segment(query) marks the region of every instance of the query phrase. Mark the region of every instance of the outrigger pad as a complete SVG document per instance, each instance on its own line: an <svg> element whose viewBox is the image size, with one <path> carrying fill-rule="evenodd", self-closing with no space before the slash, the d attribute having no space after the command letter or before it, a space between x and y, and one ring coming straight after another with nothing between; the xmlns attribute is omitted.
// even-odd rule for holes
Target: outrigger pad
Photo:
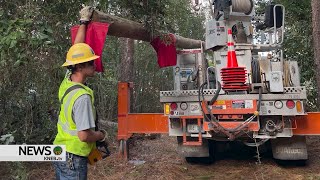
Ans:
<svg viewBox="0 0 320 180"><path fill-rule="evenodd" d="M286 138L280 138L272 139L271 142L272 149L273 155L274 158L280 160L307 160L308 158L306 142L306 137L304 136L292 136L294 137Z"/></svg>
<svg viewBox="0 0 320 180"><path fill-rule="evenodd" d="M179 155L186 157L209 157L210 155L209 151L208 140L206 139L201 139L203 140L203 144L200 146L194 146L186 145L182 145L182 137L180 136L177 137L178 145L178 151Z"/></svg>

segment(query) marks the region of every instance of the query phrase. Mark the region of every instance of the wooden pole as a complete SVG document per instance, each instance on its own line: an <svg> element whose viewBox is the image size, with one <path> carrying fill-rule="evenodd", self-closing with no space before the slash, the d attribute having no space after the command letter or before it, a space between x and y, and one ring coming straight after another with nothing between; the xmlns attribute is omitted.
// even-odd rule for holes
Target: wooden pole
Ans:
<svg viewBox="0 0 320 180"><path fill-rule="evenodd" d="M156 31L152 34L145 28L143 24L139 23L126 19L111 15L95 10L93 14L92 20L98 22L105 22L111 25L109 25L108 35L119 37L131 38L132 39L145 41L147 42L151 42L154 38L165 34L158 32L160 31L154 30ZM182 37L183 36L174 35L176 40L176 47L186 49L201 48L201 42L204 46L204 41L198 40Z"/></svg>

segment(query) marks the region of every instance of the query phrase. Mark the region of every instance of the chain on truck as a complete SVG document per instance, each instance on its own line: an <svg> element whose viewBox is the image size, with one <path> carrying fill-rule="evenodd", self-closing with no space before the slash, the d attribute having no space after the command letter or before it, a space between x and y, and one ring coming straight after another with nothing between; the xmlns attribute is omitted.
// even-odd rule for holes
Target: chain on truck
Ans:
<svg viewBox="0 0 320 180"><path fill-rule="evenodd" d="M214 159L212 147L216 141L225 142L238 140L248 146L258 147L269 141L272 149L273 157L280 160L307 160L306 135L318 135L320 131L319 123L320 115L316 113L307 113L305 109L305 103L307 99L306 88L300 84L299 66L297 62L284 59L281 47L284 39L285 27L285 7L281 5L268 5L263 16L255 15L254 1L250 0L214 0L214 18L206 23L206 41L200 49L185 49L177 52L177 65L173 67L174 79L174 90L160 92L160 101L164 106L164 114L131 114L128 109L131 84L125 83L119 83L119 118L119 127L118 138L120 142L120 153L127 158L128 152L127 140L134 133L167 133L171 136L177 137L179 152L189 160L201 159L205 158L209 161Z"/></svg>

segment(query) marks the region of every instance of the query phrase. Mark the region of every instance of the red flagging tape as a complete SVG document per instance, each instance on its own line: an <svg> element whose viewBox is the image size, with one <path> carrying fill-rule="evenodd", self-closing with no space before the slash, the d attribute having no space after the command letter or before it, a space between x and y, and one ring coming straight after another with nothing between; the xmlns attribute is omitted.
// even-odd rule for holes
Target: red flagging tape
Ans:
<svg viewBox="0 0 320 180"><path fill-rule="evenodd" d="M99 58L95 60L96 70L98 72L103 72L104 70L102 62L102 54L107 33L108 33L109 24L107 23L94 22L90 22L87 27L86 34L85 43L86 43L92 48L96 55L100 56ZM71 27L71 33L72 43L73 45L79 26L79 25L78 25Z"/></svg>
<svg viewBox="0 0 320 180"><path fill-rule="evenodd" d="M158 64L160 68L171 66L175 66L177 62L177 53L175 43L175 38L173 34L168 34L161 39L160 37L156 37L156 38L152 40L151 44L155 50L157 54L158 62Z"/></svg>

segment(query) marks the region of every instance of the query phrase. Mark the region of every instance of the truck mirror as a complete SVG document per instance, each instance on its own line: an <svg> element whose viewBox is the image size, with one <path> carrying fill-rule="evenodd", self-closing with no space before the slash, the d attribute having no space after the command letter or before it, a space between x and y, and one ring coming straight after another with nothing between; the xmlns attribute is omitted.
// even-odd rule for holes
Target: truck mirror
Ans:
<svg viewBox="0 0 320 180"><path fill-rule="evenodd" d="M268 27L274 27L274 7L276 5L269 5L266 7L265 16L265 25ZM278 28L282 26L283 22L282 23L283 19L283 11L281 7L280 6L276 6L276 10L275 11L276 11L275 16L276 14L276 28Z"/></svg>

